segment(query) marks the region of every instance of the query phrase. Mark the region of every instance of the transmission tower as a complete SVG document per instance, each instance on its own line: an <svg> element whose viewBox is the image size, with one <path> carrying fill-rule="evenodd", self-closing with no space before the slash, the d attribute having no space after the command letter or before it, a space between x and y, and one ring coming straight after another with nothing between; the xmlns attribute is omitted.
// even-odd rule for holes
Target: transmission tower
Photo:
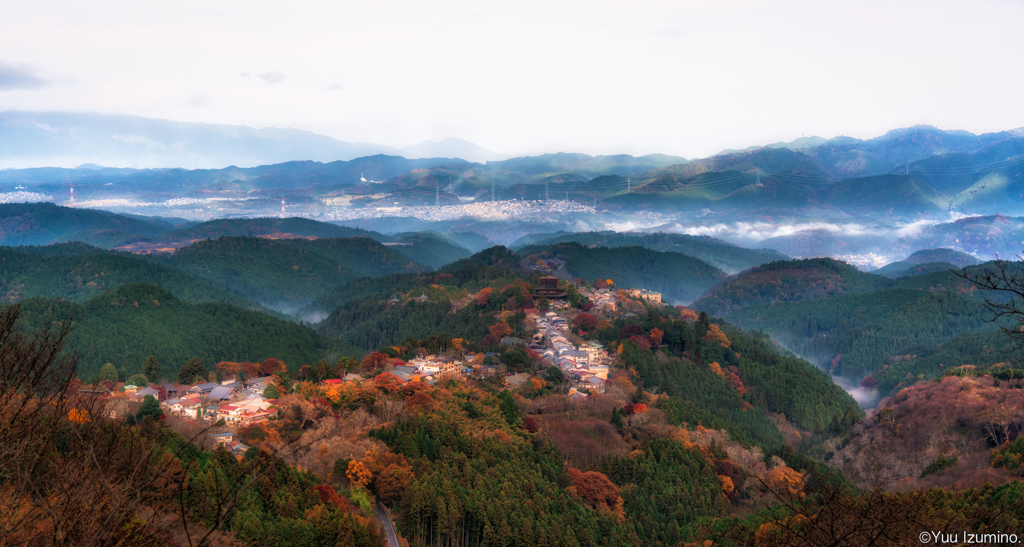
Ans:
<svg viewBox="0 0 1024 547"><path fill-rule="evenodd" d="M435 200L435 207L439 207L439 185L435 185L435 195L436 193Z"/></svg>

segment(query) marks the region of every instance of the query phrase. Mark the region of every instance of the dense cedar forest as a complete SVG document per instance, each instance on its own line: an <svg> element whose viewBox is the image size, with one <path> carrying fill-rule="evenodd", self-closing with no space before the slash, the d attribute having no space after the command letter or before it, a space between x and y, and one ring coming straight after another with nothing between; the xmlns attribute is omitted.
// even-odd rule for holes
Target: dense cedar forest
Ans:
<svg viewBox="0 0 1024 547"><path fill-rule="evenodd" d="M86 229L124 234L135 234L135 238L151 236L173 229L169 223L161 221L148 221L99 210L69 208L47 203L0 203L0 245L8 246L31 245L45 245ZM66 241L81 241L90 242L78 236Z"/></svg>
<svg viewBox="0 0 1024 547"><path fill-rule="evenodd" d="M153 284L131 284L104 293L82 304L43 298L30 299L23 302L21 320L27 329L35 329L50 321L64 321L73 318L73 328L68 344L76 350L80 358L78 373L84 380L94 377L106 363L114 363L122 381L135 374L141 373L144 359L154 354L162 364L165 378L176 378L178 369L189 359L199 356L210 370L219 361L260 361L273 356L296 365L316 363L319 359L340 357L345 352L339 344L297 324L256 312L245 310L226 303L187 303Z"/></svg>
<svg viewBox="0 0 1024 547"><path fill-rule="evenodd" d="M933 346L961 334L992 330L991 315L980 300L967 298L950 291L931 292L909 289L893 289L883 291L803 302L753 306L733 314L733 319L741 324L773 333L781 344L829 368L837 375L860 378L870 373L891 356L906 354L911 348Z"/></svg>
<svg viewBox="0 0 1024 547"><path fill-rule="evenodd" d="M371 239L361 238L306 240L276 240L248 237L223 237L217 240L201 241L183 248L170 255L151 255L150 260L178 269L197 278L204 279L222 289L274 308L293 310L335 286L357 277L388 274L407 271L424 271L426 267L413 263L408 257Z"/></svg>
<svg viewBox="0 0 1024 547"><path fill-rule="evenodd" d="M173 268L148 262L131 255L107 252L97 248L75 243L68 243L39 247L0 247L0 292L7 303L34 297L54 297L81 303L112 289L116 289L126 284L145 282L155 283L182 300L195 303L225 301L250 309L261 309L257 304Z"/></svg>

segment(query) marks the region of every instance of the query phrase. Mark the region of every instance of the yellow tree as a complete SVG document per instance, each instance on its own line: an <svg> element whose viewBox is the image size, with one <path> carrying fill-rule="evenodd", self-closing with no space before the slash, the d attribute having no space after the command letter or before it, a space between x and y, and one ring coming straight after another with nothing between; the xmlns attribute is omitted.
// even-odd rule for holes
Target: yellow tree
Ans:
<svg viewBox="0 0 1024 547"><path fill-rule="evenodd" d="M372 479L372 474L362 463L353 460L349 463L346 475L352 484L365 489Z"/></svg>

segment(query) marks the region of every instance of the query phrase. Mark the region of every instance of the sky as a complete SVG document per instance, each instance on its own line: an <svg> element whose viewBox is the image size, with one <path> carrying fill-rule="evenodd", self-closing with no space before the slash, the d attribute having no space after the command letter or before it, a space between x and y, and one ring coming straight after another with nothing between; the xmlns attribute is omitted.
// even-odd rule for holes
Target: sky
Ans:
<svg viewBox="0 0 1024 547"><path fill-rule="evenodd" d="M282 2L187 0L172 2L37 0L7 3L0 19L0 110L100 112L187 121L307 129L342 140L400 147L429 139L462 138L507 155L525 155L559 151L632 154L665 153L689 158L807 136L872 138L895 128L921 124L980 133L1024 127L1023 77L1019 32L1024 19L1024 0L835 1L705 0L615 2L598 0L489 2L465 1Z"/></svg>

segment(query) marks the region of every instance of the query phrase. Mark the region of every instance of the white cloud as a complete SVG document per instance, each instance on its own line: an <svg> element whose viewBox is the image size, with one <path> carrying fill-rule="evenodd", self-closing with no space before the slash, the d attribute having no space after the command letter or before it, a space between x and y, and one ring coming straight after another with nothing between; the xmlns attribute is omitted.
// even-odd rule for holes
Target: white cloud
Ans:
<svg viewBox="0 0 1024 547"><path fill-rule="evenodd" d="M256 75L265 82L270 84L274 84L282 82L286 79L285 75L280 72L268 72Z"/></svg>
<svg viewBox="0 0 1024 547"><path fill-rule="evenodd" d="M1019 101L1024 72L1014 69L1024 5L1019 2L930 0L838 2L790 0L581 1L480 3L467 0L271 3L229 5L188 0L170 6L113 0L69 4L60 0L39 0L6 6L0 24L0 51L19 51L18 61L60 76L63 84L4 94L5 109L103 111L181 120L311 129L345 140L398 146L456 136L514 155L562 150L592 153L667 153L691 157L808 135L874 137L892 128L921 123L980 132L1024 126L1024 104ZM47 82L40 72L19 68L0 88L22 90ZM200 112L180 99L189 88L206 90L218 103ZM284 67L260 74L268 86L252 86L238 67ZM344 97L325 87L344 74Z"/></svg>
<svg viewBox="0 0 1024 547"><path fill-rule="evenodd" d="M0 60L0 91L9 90L25 90L38 89L47 86L50 82L41 76L40 70L35 66L26 64Z"/></svg>

